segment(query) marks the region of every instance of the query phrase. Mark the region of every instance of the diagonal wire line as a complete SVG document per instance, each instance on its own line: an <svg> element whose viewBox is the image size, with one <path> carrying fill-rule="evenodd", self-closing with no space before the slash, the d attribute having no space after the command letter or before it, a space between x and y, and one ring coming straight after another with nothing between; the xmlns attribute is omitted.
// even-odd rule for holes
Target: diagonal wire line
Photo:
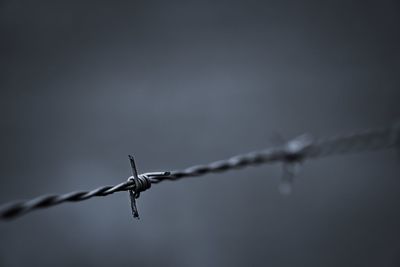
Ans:
<svg viewBox="0 0 400 267"><path fill-rule="evenodd" d="M308 135L302 135L288 142L284 145L263 150L235 156L225 160L216 161L208 164L194 166L181 170L159 173L148 173L140 174L135 177L136 169L134 169L134 176L130 177L127 181L113 186L105 186L89 191L78 191L60 195L45 195L26 201L20 201L6 204L0 207L0 219L11 219L22 215L34 210L54 206L66 202L73 202L86 200L95 197L103 197L117 192L126 191L135 192L136 198L138 197L140 192L149 188L151 184L156 184L166 180L170 180L175 181L183 178L199 176L211 173L218 173L250 166L277 162L290 163L302 161L304 160L329 156L365 152L392 148L399 145L400 139L400 122L385 128L358 131L353 133L314 140ZM139 188L144 181L149 181L147 188Z"/></svg>

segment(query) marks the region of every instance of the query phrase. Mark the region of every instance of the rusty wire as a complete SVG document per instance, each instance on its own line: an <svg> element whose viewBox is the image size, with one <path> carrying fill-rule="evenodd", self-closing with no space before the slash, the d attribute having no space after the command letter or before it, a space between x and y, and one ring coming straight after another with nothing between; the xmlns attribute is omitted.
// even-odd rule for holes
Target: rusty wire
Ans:
<svg viewBox="0 0 400 267"><path fill-rule="evenodd" d="M131 160L133 175L127 179L129 180L113 186L105 186L89 191L78 191L60 195L45 195L26 201L13 202L0 207L0 219L9 219L17 217L34 210L54 206L66 202L73 202L86 200L95 197L106 196L117 192L126 191L130 192L133 216L138 218L135 199L139 197L141 191L148 189L152 184L156 184L166 180L176 180L188 177L200 176L210 173L216 173L245 167L255 165L278 162L282 162L287 164L305 161L303 160L328 156L386 149L394 147L399 147L400 137L400 127L398 123L385 128L359 131L349 134L335 136L327 138L315 139L315 140L308 135L303 135L292 140L281 146L275 147L260 151L256 151L203 165L197 165L185 169L168 172L146 173L138 174L132 157Z"/></svg>

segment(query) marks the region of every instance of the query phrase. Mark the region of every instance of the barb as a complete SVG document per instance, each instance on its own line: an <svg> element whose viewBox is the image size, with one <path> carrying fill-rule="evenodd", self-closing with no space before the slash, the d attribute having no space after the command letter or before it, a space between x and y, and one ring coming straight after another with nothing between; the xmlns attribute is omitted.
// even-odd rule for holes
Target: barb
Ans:
<svg viewBox="0 0 400 267"><path fill-rule="evenodd" d="M398 123L386 128L361 131L355 133L314 140L307 138L296 138L282 146L275 147L268 149L235 156L228 159L214 162L204 165L197 165L181 170L169 172L162 172L138 174L132 158L131 162L134 176L129 177L127 181L114 186L105 186L89 191L83 191L73 192L61 195L49 195L41 196L31 200L11 203L7 204L0 208L0 219L10 219L27 213L36 209L45 208L60 204L66 202L73 202L86 200L95 197L103 197L118 192L125 191L129 191L133 197L132 204L132 210L134 217L138 217L135 199L139 196L140 192L150 187L150 185L159 183L166 180L171 180L173 181L188 177L192 177L204 175L210 173L217 173L249 166L276 162L291 163L299 162L309 159L324 157L328 156L379 150L391 148L396 146L399 147L400 139L400 123ZM151 184L146 184L149 180Z"/></svg>
<svg viewBox="0 0 400 267"><path fill-rule="evenodd" d="M134 188L128 190L130 198L132 214L134 218L139 219L139 215L136 203L136 199L138 199L140 195L140 193L150 188L151 186L151 178L154 177L161 177L170 175L170 172L158 172L148 173L141 175L139 175L137 170L135 161L133 156L129 155L129 157L132 169L133 176L129 177L127 181L133 181L134 183Z"/></svg>

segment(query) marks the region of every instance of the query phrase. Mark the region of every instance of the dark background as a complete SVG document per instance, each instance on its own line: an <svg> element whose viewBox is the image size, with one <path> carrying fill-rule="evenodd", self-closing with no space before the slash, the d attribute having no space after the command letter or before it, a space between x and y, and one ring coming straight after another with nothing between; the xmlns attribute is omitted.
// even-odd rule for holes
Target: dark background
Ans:
<svg viewBox="0 0 400 267"><path fill-rule="evenodd" d="M28 1L2 0L0 5L0 203L33 197L45 193L61 193L123 182L131 173L127 154L135 154L140 172L176 169L220 159L273 145L274 135L289 138L305 132L321 137L364 128L386 126L399 118L400 21L398 1L142 1L119 2L81 1ZM39 211L9 222L0 222L0 266L400 266L400 202L399 159L393 151L370 153L308 161L296 179L294 193L286 198L277 190L281 173L280 165L266 166L160 184L143 193L138 203L142 218L139 222L132 219L127 192Z"/></svg>

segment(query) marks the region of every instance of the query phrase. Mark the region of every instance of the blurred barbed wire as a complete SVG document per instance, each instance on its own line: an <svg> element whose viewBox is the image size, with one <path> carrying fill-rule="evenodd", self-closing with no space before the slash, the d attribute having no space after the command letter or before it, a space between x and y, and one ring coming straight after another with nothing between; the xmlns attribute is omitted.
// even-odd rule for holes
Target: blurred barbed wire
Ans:
<svg viewBox="0 0 400 267"><path fill-rule="evenodd" d="M228 171L254 165L278 162L282 162L288 165L300 163L307 159L319 158L328 156L379 150L395 147L399 148L400 138L400 123L398 122L388 127L357 131L352 133L317 139L312 138L309 134L305 134L287 142L283 145L239 155L230 158L225 160L216 161L208 164L193 166L185 169L168 172L155 172L138 174L133 157L130 157L133 173L125 182L112 186L105 186L89 191L78 191L60 195L45 195L26 201L19 201L3 205L0 209L0 219L11 219L22 215L34 210L54 206L66 202L72 202L83 201L95 197L100 197L107 196L116 192L129 191L131 199L132 211L134 217L139 218L135 201L139 196L141 192L151 187L151 184L156 184L166 180L175 181L183 178L199 176L211 173L215 173ZM284 178L290 182L292 178Z"/></svg>

